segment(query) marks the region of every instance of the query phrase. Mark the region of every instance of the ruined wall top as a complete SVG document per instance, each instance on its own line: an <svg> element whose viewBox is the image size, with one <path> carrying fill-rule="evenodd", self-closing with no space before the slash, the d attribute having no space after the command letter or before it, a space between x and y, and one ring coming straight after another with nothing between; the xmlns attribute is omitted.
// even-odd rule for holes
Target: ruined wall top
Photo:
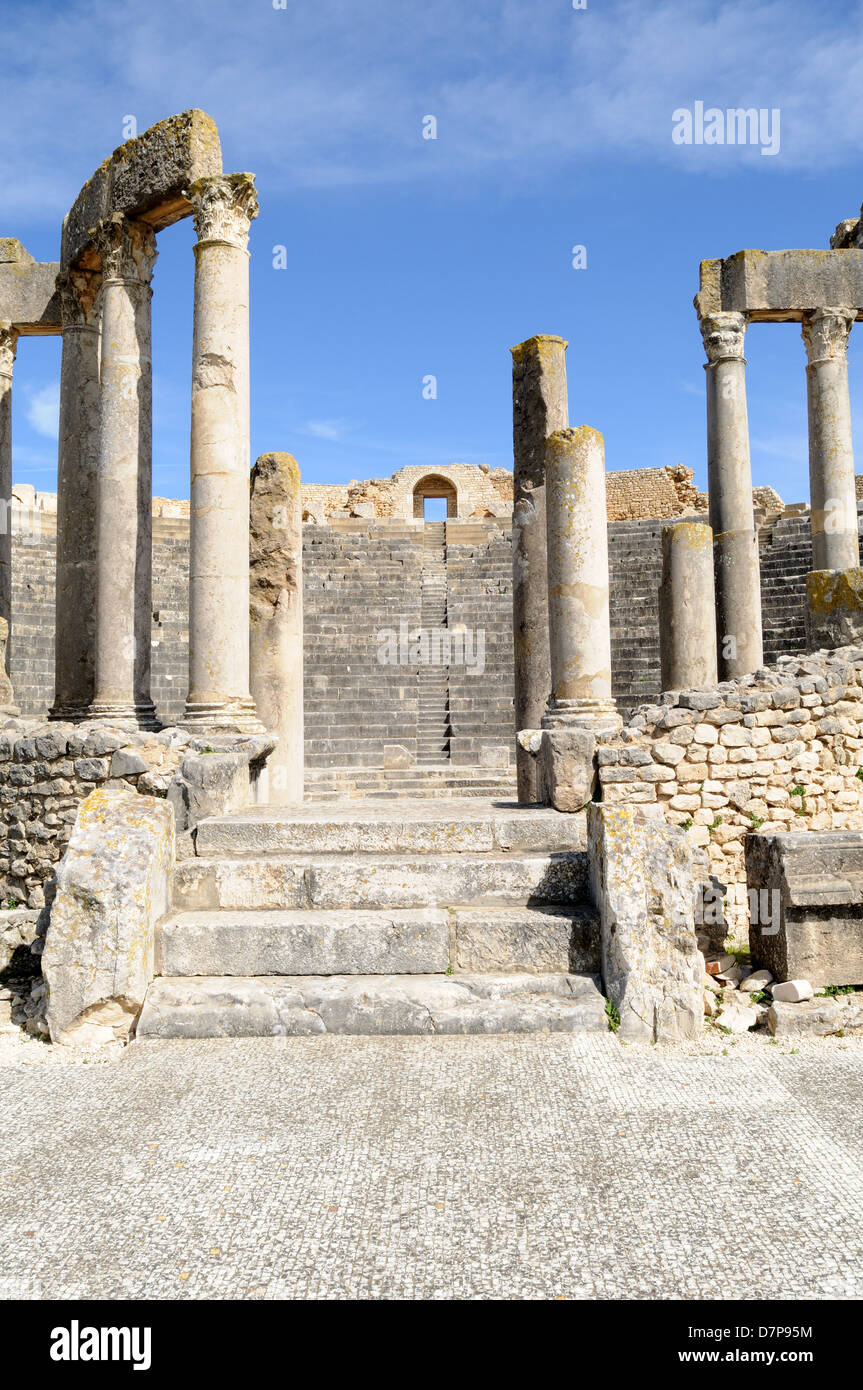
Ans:
<svg viewBox="0 0 863 1390"><path fill-rule="evenodd" d="M61 248L61 267L97 264L90 235L98 223L116 213L143 221L157 231L192 213L187 193L191 185L200 178L222 174L222 156L216 123L202 110L193 109L158 122L140 135L122 143L85 184L64 220Z"/></svg>

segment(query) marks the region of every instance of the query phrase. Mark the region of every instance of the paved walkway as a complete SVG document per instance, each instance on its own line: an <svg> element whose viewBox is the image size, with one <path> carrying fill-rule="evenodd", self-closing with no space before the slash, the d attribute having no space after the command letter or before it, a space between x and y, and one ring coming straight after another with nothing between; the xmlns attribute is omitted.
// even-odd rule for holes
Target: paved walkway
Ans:
<svg viewBox="0 0 863 1390"><path fill-rule="evenodd" d="M0 1070L0 1296L58 1298L511 1297L808 1298L863 1297L863 1051L850 1040L791 1050L752 1040L728 1050L624 1048L612 1037L535 1036L484 1038L352 1038L140 1043L114 1062L65 1065L12 1062Z"/></svg>

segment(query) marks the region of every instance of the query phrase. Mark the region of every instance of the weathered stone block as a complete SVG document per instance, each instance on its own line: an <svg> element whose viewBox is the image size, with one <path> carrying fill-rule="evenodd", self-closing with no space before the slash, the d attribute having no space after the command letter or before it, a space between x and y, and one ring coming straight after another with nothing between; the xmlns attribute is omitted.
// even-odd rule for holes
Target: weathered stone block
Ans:
<svg viewBox="0 0 863 1390"><path fill-rule="evenodd" d="M558 811L571 813L582 809L591 800L596 782L596 773L594 757L595 737L589 730L577 728L559 728L543 731L538 758L538 792L540 802L552 805Z"/></svg>
<svg viewBox="0 0 863 1390"><path fill-rule="evenodd" d="M92 1045L127 1039L133 1030L154 972L156 925L169 909L174 857L174 818L170 805L129 792L93 791L81 805L66 855L59 868L42 967L48 988L47 1019L53 1041L75 1045Z"/></svg>
<svg viewBox="0 0 863 1390"><path fill-rule="evenodd" d="M695 925L696 880L695 852L684 831L640 815L633 807L593 804L587 809L591 893L601 917L602 969L605 993L619 1011L621 1038L661 1040L695 1037L703 1028L702 958L698 950Z"/></svg>
<svg viewBox="0 0 863 1390"><path fill-rule="evenodd" d="M863 642L863 567L843 570L822 570L809 572L806 577L807 600L806 609L807 642L810 650L831 649Z"/></svg>
<svg viewBox="0 0 863 1390"><path fill-rule="evenodd" d="M817 831L746 835L745 857L748 888L753 902L757 891L761 921L750 921L749 937L753 965L770 970L777 980L804 979L816 986L863 984L863 834L850 831Z"/></svg>

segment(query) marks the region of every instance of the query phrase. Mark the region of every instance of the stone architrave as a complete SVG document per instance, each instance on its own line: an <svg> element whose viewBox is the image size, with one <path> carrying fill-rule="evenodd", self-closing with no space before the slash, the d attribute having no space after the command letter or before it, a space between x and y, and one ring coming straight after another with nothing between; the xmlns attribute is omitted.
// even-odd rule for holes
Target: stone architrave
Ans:
<svg viewBox="0 0 863 1390"><path fill-rule="evenodd" d="M248 242L250 223L259 213L253 175L242 173L201 179L188 189L198 236L195 252L194 334L192 388L189 623L189 689L183 725L190 729L261 733L249 687L249 263Z"/></svg>
<svg viewBox="0 0 863 1390"><path fill-rule="evenodd" d="M86 717L142 727L154 727L155 711L150 695L152 587L152 400L150 282L157 253L154 233L147 225L114 215L99 226L94 239L102 262L100 408L96 500L97 593L93 700Z"/></svg>
<svg viewBox="0 0 863 1390"><path fill-rule="evenodd" d="M155 970L155 927L170 909L174 856L174 814L166 800L146 797L138 793L98 789L81 803L67 851L59 868L43 958L43 971L48 990L47 1018L52 1041L81 1047L127 1040L133 1030Z"/></svg>
<svg viewBox="0 0 863 1390"><path fill-rule="evenodd" d="M856 494L847 359L847 345L856 310L847 308L823 308L803 314L802 333L807 353L807 381L812 552L814 571L855 569L860 563Z"/></svg>
<svg viewBox="0 0 863 1390"><path fill-rule="evenodd" d="M661 683L663 691L708 688L718 683L715 631L715 597L712 529L702 523L678 522L662 529L662 577L659 593Z"/></svg>
<svg viewBox="0 0 863 1390"><path fill-rule="evenodd" d="M7 637L11 619L11 593L12 469L12 421L11 417L13 369L19 333L7 322L0 322L0 617L7 625ZM8 672L8 650L3 673Z"/></svg>
<svg viewBox="0 0 863 1390"><path fill-rule="evenodd" d="M706 353L709 511L709 522L714 534L717 640L719 677L730 679L758 670L763 664L763 649L758 538L754 518L745 378L744 338L747 321L746 314L728 311L701 315L700 324Z"/></svg>
<svg viewBox="0 0 863 1390"><path fill-rule="evenodd" d="M513 561L513 617L516 733L539 728L551 688L546 553L545 483L545 451L547 437L568 424L567 392L564 353L568 343L560 337L539 334L513 347L513 432L514 454L512 541ZM518 797L521 802L534 803L538 800L536 761L516 739Z"/></svg>
<svg viewBox="0 0 863 1390"><path fill-rule="evenodd" d="M302 558L302 511L299 466L290 454L273 453L260 456L252 470L250 498L250 646L249 669L250 690L264 728L278 737L275 751L268 762L270 804L302 802L304 786L303 631Z"/></svg>
<svg viewBox="0 0 863 1390"><path fill-rule="evenodd" d="M603 991L619 1013L622 1040L671 1041L696 1037L702 1030L704 1013L703 988L704 959L698 949L695 922L697 891L695 851L684 830L647 818L632 806L592 804L587 808L591 896L600 913Z"/></svg>
<svg viewBox="0 0 863 1390"><path fill-rule="evenodd" d="M57 498L57 534L55 604L55 692L50 718L72 721L83 718L94 700L96 612L98 576L97 551L97 495L99 456L100 388L99 273L85 270L64 271L58 278L63 340L61 364Z"/></svg>

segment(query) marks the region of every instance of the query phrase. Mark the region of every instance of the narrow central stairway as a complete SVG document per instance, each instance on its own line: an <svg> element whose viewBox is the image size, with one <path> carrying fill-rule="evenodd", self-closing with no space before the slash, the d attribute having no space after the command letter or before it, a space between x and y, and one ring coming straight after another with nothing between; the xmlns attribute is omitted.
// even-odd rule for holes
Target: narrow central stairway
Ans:
<svg viewBox="0 0 863 1390"><path fill-rule="evenodd" d="M195 1037L324 1034L494 1033L508 1031L604 1031L607 1025L599 982L599 932L596 914L587 899L584 817L475 799L447 801L445 809L428 801L311 803L295 808L256 808L204 821L196 831L196 856L177 863L172 914L159 929L158 977L150 987L137 1030L138 1037Z"/></svg>
<svg viewBox="0 0 863 1390"><path fill-rule="evenodd" d="M433 662L420 665L418 671L418 702L417 763L440 765L449 760L451 735L449 700L449 666ZM421 607L421 628L427 635L447 630L446 523L425 523L423 536Z"/></svg>

